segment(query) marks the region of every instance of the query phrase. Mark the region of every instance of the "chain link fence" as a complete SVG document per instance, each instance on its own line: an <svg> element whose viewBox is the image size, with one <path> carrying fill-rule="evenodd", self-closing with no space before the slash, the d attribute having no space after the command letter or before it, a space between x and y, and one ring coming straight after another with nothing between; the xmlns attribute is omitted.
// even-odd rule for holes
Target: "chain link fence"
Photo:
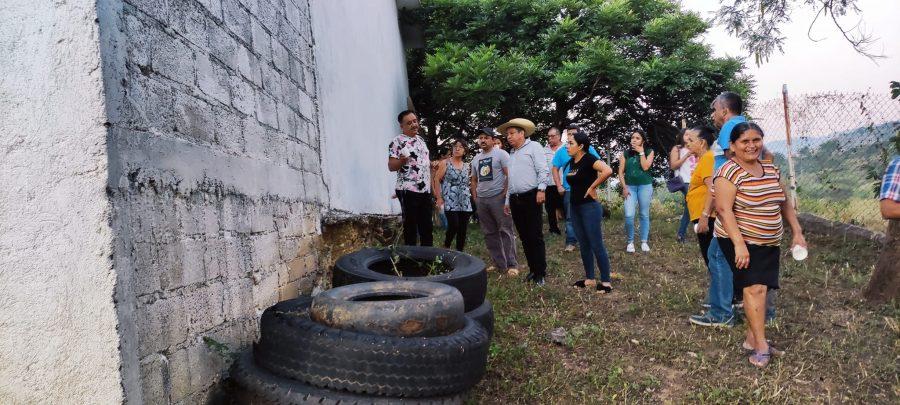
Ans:
<svg viewBox="0 0 900 405"><path fill-rule="evenodd" d="M881 177L891 156L900 152L900 100L892 100L888 91L872 93L824 93L796 96L785 93L782 97L752 104L747 114L765 130L765 144L791 185L800 211L816 215L830 220L862 226L875 231L884 232L886 224L881 218L877 197L877 190Z"/></svg>

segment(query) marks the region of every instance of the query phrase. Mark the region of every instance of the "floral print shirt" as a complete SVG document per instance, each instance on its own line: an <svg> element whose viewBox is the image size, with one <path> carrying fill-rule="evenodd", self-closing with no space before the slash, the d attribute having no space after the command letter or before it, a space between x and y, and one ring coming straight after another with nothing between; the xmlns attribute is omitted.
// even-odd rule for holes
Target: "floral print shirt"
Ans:
<svg viewBox="0 0 900 405"><path fill-rule="evenodd" d="M401 134L393 138L389 146L389 157L399 159L401 155L410 157L407 164L401 167L397 174L397 179L395 189L423 193L430 193L431 187L430 159L428 149L424 139L417 135L413 137Z"/></svg>

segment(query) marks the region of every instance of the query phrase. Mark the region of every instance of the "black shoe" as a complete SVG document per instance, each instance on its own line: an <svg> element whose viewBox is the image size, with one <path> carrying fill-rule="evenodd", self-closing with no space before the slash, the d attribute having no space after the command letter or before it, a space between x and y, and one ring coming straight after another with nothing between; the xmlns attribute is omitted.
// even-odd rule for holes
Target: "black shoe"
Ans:
<svg viewBox="0 0 900 405"><path fill-rule="evenodd" d="M606 286L601 284L597 284L596 290L602 294L607 294L611 293L613 289L612 288L611 286Z"/></svg>
<svg viewBox="0 0 900 405"><path fill-rule="evenodd" d="M524 281L526 282L530 282L535 280L535 276L534 273L529 272L525 278Z"/></svg>

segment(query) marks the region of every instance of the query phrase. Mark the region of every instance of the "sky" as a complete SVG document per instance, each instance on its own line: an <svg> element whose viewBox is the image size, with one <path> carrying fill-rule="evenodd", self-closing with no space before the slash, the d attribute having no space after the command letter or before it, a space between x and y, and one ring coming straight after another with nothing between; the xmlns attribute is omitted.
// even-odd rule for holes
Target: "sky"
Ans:
<svg viewBox="0 0 900 405"><path fill-rule="evenodd" d="M738 40L728 35L723 27L715 26L705 35L704 41L712 46L716 56L746 56L747 70L756 80L756 100L766 100L780 97L782 84L787 84L790 94L816 93L830 91L872 91L888 93L890 80L900 81L900 4L899 0L857 0L861 13L859 17L849 16L844 18L845 25L852 26L861 18L863 29L879 39L869 50L887 56L875 62L855 52L830 20L820 19L813 27L811 34L818 42L811 40L807 32L816 13L801 1L795 0L799 5L792 14L792 21L781 29L786 38L783 54L776 53L760 66L756 66L754 59L747 51L742 49ZM718 0L682 0L683 8L698 12L703 19L710 19L722 2Z"/></svg>

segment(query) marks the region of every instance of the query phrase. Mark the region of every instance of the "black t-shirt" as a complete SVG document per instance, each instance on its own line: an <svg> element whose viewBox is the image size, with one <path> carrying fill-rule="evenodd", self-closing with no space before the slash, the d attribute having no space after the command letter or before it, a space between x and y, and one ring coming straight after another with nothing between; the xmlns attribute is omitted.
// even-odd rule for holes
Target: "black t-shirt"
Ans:
<svg viewBox="0 0 900 405"><path fill-rule="evenodd" d="M590 154L585 154L577 163L574 159L570 160L571 168L566 177L571 189L570 203L574 205L578 205L593 201L596 201L590 197L584 197L588 188L597 178L597 171L593 169L593 165L598 159Z"/></svg>

